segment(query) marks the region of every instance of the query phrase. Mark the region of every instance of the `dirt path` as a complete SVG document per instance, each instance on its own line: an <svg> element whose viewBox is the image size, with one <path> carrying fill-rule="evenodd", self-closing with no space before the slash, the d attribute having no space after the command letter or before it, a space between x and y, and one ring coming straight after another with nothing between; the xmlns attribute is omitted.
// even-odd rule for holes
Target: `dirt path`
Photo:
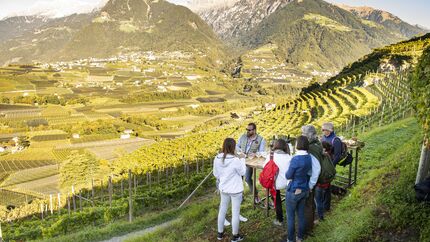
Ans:
<svg viewBox="0 0 430 242"><path fill-rule="evenodd" d="M143 229L144 230L137 231L123 235L123 236L114 237L108 240L102 241L103 242L122 242L128 239L132 239L136 237L142 236L148 233L150 233L158 229L161 229L167 227L176 222L180 220L178 219L174 219L158 225L151 227Z"/></svg>

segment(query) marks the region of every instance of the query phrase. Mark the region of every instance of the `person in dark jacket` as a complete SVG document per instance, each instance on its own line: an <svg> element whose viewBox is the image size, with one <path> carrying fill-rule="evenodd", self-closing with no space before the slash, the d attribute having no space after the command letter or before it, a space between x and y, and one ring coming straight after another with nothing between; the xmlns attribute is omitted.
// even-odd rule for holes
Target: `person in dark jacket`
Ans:
<svg viewBox="0 0 430 242"><path fill-rule="evenodd" d="M288 234L288 241L295 241L295 214L297 211L298 219L298 242L304 240L305 226L305 216L304 218L305 201L309 194L309 186L310 176L309 174L312 168L312 157L308 154L309 146L308 139L304 136L300 136L297 138L296 149L296 155L292 158L291 163L287 172L286 175L287 180L291 180L287 188L286 195L286 202Z"/></svg>
<svg viewBox="0 0 430 242"><path fill-rule="evenodd" d="M336 135L334 131L334 125L331 123L324 123L322 126L322 131L323 135L321 141L325 148L326 152L330 157L334 166L340 161L342 152L342 143L340 139ZM330 211L331 207L331 184L327 183L323 184L317 183L315 191L315 199L317 204L317 208L318 214L320 220L324 220L324 211Z"/></svg>
<svg viewBox="0 0 430 242"><path fill-rule="evenodd" d="M321 141L322 142L326 142L330 144L331 144L332 148L332 161L335 166L337 165L341 158L342 152L342 142L339 137L337 137L334 131L334 125L331 123L325 123L322 125L322 129L323 135Z"/></svg>

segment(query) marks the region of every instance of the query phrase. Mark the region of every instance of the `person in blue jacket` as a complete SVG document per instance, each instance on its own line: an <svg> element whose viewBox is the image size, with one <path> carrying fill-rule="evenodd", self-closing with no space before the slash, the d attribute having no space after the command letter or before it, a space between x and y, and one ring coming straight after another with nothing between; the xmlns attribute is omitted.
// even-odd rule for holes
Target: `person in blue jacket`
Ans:
<svg viewBox="0 0 430 242"><path fill-rule="evenodd" d="M302 241L304 237L306 223L304 211L306 198L309 194L309 188L310 172L312 168L312 157L308 154L309 144L307 137L303 136L299 136L297 139L296 148L297 152L292 159L288 170L286 173L286 179L291 180L287 188L286 195L286 203L288 235L288 241L295 241L295 214L297 211L298 219L298 228L297 241Z"/></svg>
<svg viewBox="0 0 430 242"><path fill-rule="evenodd" d="M321 141L322 142L326 142L332 145L332 151L331 156L333 164L336 166L341 159L342 153L342 142L340 138L336 136L336 134L334 131L334 125L331 123L324 123L322 126L322 131L323 135Z"/></svg>

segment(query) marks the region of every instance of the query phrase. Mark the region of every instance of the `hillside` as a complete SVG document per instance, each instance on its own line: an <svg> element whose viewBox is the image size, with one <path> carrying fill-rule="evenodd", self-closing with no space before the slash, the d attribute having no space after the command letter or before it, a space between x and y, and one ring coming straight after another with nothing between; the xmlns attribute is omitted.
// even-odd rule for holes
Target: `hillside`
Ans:
<svg viewBox="0 0 430 242"><path fill-rule="evenodd" d="M78 33L82 28L91 22L91 18L95 17L91 14L75 14L73 15L56 19L51 19L35 28L31 28L25 31L21 31L15 35L17 37L10 36L11 38L3 42L0 46L0 66L11 63L22 63L26 64L38 61L47 61L55 59L59 51L63 49L70 42L74 35Z"/></svg>
<svg viewBox="0 0 430 242"><path fill-rule="evenodd" d="M125 120L134 121L131 116L123 116L118 120L108 117L109 121L99 119L106 115L100 115L83 107L73 111L67 104L61 111L54 104L48 109L41 105L35 110L27 110L23 113L5 112L3 119L8 118L10 127L25 119L22 114L39 117L48 114L49 125L55 125L58 130L35 132L29 139L31 143L29 148L17 154L4 154L0 159L3 166L3 174L29 166L49 162L50 167L45 169L32 169L25 178L18 174L7 177L5 185L44 179L45 173L58 174L63 187L59 198L27 198L28 190L16 188L15 194L5 193L5 204L13 204L11 198L20 199L22 206L10 211L4 206L0 207L0 219L14 221L3 226L4 237L11 240L48 239L80 232L94 235L94 231L103 230L104 237L125 233L121 230L110 230L113 222L178 206L210 172L213 159L221 144L224 137L239 137L243 132L243 123L253 122L257 124L259 134L269 140L273 137L283 135L298 135L303 124L312 124L319 130L323 122L332 121L339 135L349 138L386 125L413 115L409 83L405 77L412 66L430 42L430 34L382 48L349 66L321 87L305 90L294 97L284 96L275 105L263 106L256 112L250 112L247 118L237 120L230 118L225 122L205 122L201 127L174 139L163 139L138 148L130 153L117 150L121 155L111 160L96 157L83 150L97 148L76 143L78 150L67 149L73 145L67 137L68 133L82 132L82 137L95 142L112 133L119 135L117 129L138 128L141 123L152 124L137 116L131 127L117 121ZM179 232L170 236L184 236L185 240L191 240L195 238L210 239L214 236L209 227L215 216L206 216L194 225L187 226L190 218L199 217L203 214L216 214L216 199L210 199L211 203L200 206L188 213L184 211L186 234ZM361 155L359 180L365 179L368 170L381 167L371 161L380 158L386 148L388 153L399 147L398 139L406 141L403 135L418 137L416 125L409 125L406 120L396 134L399 139L385 138L370 144L380 145L369 161L366 155ZM203 200L209 196L214 183L213 176L212 181L205 183L197 198ZM110 105L112 111L136 107L141 104ZM261 222L244 225L245 231L255 231L260 226ZM252 219L259 218L260 212L249 210L244 214ZM109 153L119 146L106 146L97 153ZM256 240L260 240L269 233L280 236L279 230L256 235ZM84 122L68 123L69 119L87 119L85 115L95 118ZM142 229L134 223L127 231ZM35 143L44 148L44 153L36 150ZM57 146L57 150L44 147L53 143ZM52 165L57 158L60 162L59 169ZM349 168L339 170L339 174L346 174ZM93 136L92 130L99 130L98 136ZM43 212L44 221L36 217ZM243 208L251 208L247 200ZM147 218L129 219L138 222ZM131 111L142 113L142 109L135 109ZM271 226L270 220L262 228ZM241 109L240 104L236 103L235 109ZM78 196L68 195L73 190ZM366 145L365 152L373 145ZM48 141L39 144L35 140ZM122 222L121 228L129 227ZM152 112L163 112L161 108ZM45 153L49 153L51 157L44 157ZM407 142L417 142L413 138ZM29 155L34 160L28 162ZM187 119L196 119L195 115ZM108 108L103 101L102 106ZM24 219L30 215L32 219Z"/></svg>
<svg viewBox="0 0 430 242"><path fill-rule="evenodd" d="M276 53L279 58L285 60L286 64L297 65L308 63L313 63L316 67L325 68L337 69L368 53L374 48L378 47L401 40L398 36L385 29L376 28L362 23L358 18L350 13L335 6L319 0L306 0L299 2L293 2L282 9L269 16L239 41L248 48L253 48L269 42L274 42L280 47Z"/></svg>
<svg viewBox="0 0 430 242"><path fill-rule="evenodd" d="M20 38L12 39L4 43L0 49L0 62L4 63L13 59L22 63L27 63L33 61L45 61L68 60L92 57L106 57L134 51L175 51L180 50L193 52L200 55L207 55L214 60L223 56L223 47L211 29L195 14L185 7L175 5L162 0L156 1L148 0L142 1L138 0L118 1L111 0L98 12L74 16L58 19L43 26L34 32L28 32Z"/></svg>
<svg viewBox="0 0 430 242"><path fill-rule="evenodd" d="M365 20L371 21L378 25L381 25L395 33L399 33L403 36L410 38L424 33L429 31L417 26L414 26L401 20L400 18L388 12L382 10L376 9L369 7L353 7L345 5L340 4L336 5L348 11Z"/></svg>
<svg viewBox="0 0 430 242"><path fill-rule="evenodd" d="M360 134L358 138L367 144L360 154L359 182L345 197L333 196L333 206L325 221L318 223L312 235L306 238L307 241L368 241L386 241L390 239L397 241L427 241L430 237L430 233L427 221L430 211L424 204L420 204L415 201L412 186L419 156L419 149L414 145L421 138L416 120L410 118ZM73 241L88 240L97 241L121 235L171 221L168 226L163 226L156 230L137 237L130 237L127 241L216 241L216 220L219 204L219 196L213 192L213 188L206 188L206 195L193 200L185 209L164 212L156 214L151 213L137 219L134 223L118 222L110 224L106 228L89 227L76 233L51 239L45 241ZM250 199L245 199L241 206L241 214L250 220L240 224L241 233L246 236L246 241L280 241L286 233L286 227L273 226L274 211L270 211L270 216L266 217L264 210L258 208L254 210ZM226 227L226 235L231 234L231 227ZM399 146L398 139L408 140ZM213 185L214 181L210 181L208 186Z"/></svg>
<svg viewBox="0 0 430 242"><path fill-rule="evenodd" d="M206 21L225 42L240 50L251 51L271 43L277 46L273 51L279 62L286 64L286 67L306 72L308 76L312 76L307 69L312 70L335 72L364 55L370 53L372 49L407 39L419 32L418 28L411 29L404 27L396 29L390 24L388 20L380 24L370 20L366 20L350 12L321 0L292 1L288 0L279 1L269 0L261 1L244 0L236 2L232 7L210 9L198 13ZM402 26L411 26L397 18L396 23Z"/></svg>
<svg viewBox="0 0 430 242"><path fill-rule="evenodd" d="M11 17L0 21L0 42L13 38L17 37L24 33L28 31L32 31L37 28L45 24L49 19L45 17L35 16L23 16L19 17Z"/></svg>

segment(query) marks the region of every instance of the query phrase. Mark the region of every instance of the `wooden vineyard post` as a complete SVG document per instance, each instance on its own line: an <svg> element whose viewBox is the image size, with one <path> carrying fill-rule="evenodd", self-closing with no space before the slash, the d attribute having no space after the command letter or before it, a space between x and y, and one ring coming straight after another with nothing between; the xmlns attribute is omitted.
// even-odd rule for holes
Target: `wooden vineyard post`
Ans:
<svg viewBox="0 0 430 242"><path fill-rule="evenodd" d="M171 176L171 184L173 188L173 181L176 167L175 165L172 169Z"/></svg>
<svg viewBox="0 0 430 242"><path fill-rule="evenodd" d="M149 186L151 192L152 186L152 173L153 172L149 173Z"/></svg>
<svg viewBox="0 0 430 242"><path fill-rule="evenodd" d="M129 182L129 222L132 222L132 214L133 210L132 205L133 207L132 198L132 175L131 170L130 168L128 172Z"/></svg>
<svg viewBox="0 0 430 242"><path fill-rule="evenodd" d="M134 180L133 178L134 184L134 194L137 194L137 175L135 174L133 174L133 176Z"/></svg>
<svg viewBox="0 0 430 242"><path fill-rule="evenodd" d="M68 213L70 216L71 211L70 200L70 196L67 196L67 201Z"/></svg>
<svg viewBox="0 0 430 242"><path fill-rule="evenodd" d="M61 197L60 193L57 193L58 207L58 214L61 214Z"/></svg>
<svg viewBox="0 0 430 242"><path fill-rule="evenodd" d="M72 184L72 197L73 209L76 213L76 205L75 194L74 187Z"/></svg>
<svg viewBox="0 0 430 242"><path fill-rule="evenodd" d="M94 185L94 178L92 178L91 183L91 188L92 198L94 201L95 196Z"/></svg>
<svg viewBox="0 0 430 242"><path fill-rule="evenodd" d="M204 173L204 167L205 159L202 159L202 170Z"/></svg>
<svg viewBox="0 0 430 242"><path fill-rule="evenodd" d="M166 170L165 168L166 174L166 188L170 187L169 186L169 176L168 169L169 171L168 167Z"/></svg>
<svg viewBox="0 0 430 242"><path fill-rule="evenodd" d="M186 173L186 168L184 156L182 158L183 162L184 172L185 175Z"/></svg>
<svg viewBox="0 0 430 242"><path fill-rule="evenodd" d="M82 193L80 189L79 192L79 210L82 211Z"/></svg>
<svg viewBox="0 0 430 242"><path fill-rule="evenodd" d="M355 118L354 116L353 121L352 133L351 137L354 137L355 133L355 126L356 120L355 122Z"/></svg>
<svg viewBox="0 0 430 242"><path fill-rule="evenodd" d="M103 190L103 180L101 180L100 191L101 202L105 201L104 200L104 196L103 198L104 195Z"/></svg>
<svg viewBox="0 0 430 242"><path fill-rule="evenodd" d="M121 197L123 197L124 191L124 184L123 183L124 179L122 177L121 182Z"/></svg>
<svg viewBox="0 0 430 242"><path fill-rule="evenodd" d="M44 205L42 201L40 208L41 208L41 218L43 221L44 217Z"/></svg>
<svg viewBox="0 0 430 242"><path fill-rule="evenodd" d="M109 205L111 208L112 204L112 178L110 175L108 178L108 184L109 200Z"/></svg>
<svg viewBox="0 0 430 242"><path fill-rule="evenodd" d="M383 118L384 118L385 110L385 104L384 104L382 109L381 116L379 123L379 128L382 124Z"/></svg>
<svg viewBox="0 0 430 242"><path fill-rule="evenodd" d="M50 196L50 201L49 199L50 203L50 207L51 215L53 214L53 197L51 193Z"/></svg>
<svg viewBox="0 0 430 242"><path fill-rule="evenodd" d="M199 161L200 160L196 159L196 173L199 173Z"/></svg>

